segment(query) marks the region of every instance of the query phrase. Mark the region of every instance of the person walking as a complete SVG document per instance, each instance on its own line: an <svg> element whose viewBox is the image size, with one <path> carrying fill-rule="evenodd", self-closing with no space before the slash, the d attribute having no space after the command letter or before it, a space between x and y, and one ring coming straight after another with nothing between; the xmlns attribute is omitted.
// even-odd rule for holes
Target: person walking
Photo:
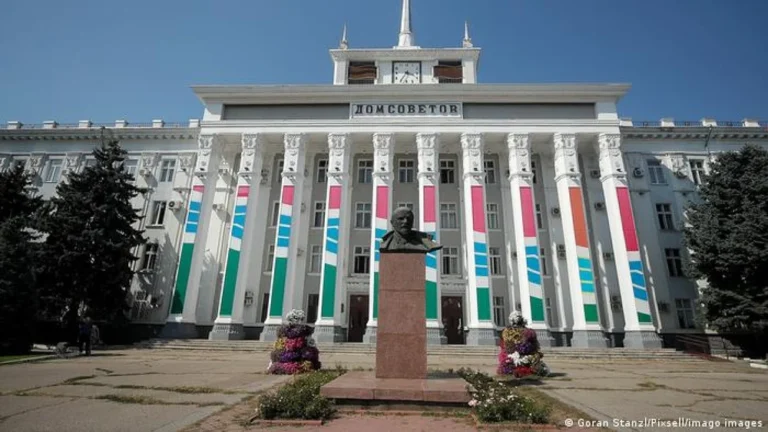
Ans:
<svg viewBox="0 0 768 432"><path fill-rule="evenodd" d="M87 356L91 355L91 347L92 325L90 318L86 317L81 321L79 329L79 334L78 343L80 354L82 355L84 351Z"/></svg>

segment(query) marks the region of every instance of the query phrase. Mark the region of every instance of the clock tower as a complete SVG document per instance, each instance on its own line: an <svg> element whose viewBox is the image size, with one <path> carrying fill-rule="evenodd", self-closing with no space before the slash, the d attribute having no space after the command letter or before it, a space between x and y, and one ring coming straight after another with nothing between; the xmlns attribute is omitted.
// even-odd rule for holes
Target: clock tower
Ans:
<svg viewBox="0 0 768 432"><path fill-rule="evenodd" d="M415 45L415 37L411 23L411 15L410 0L403 0L398 45L391 48L350 49L347 39L347 30L345 26L339 48L329 50L334 64L334 85L410 85L433 84L477 84L477 68L481 49L474 47L470 38L468 26L465 22L464 35L461 48L423 48Z"/></svg>

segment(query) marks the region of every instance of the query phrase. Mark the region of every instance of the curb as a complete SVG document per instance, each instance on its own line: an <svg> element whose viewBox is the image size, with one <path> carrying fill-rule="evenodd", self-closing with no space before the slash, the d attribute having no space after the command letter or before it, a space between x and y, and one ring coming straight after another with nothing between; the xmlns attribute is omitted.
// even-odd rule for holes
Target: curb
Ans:
<svg viewBox="0 0 768 432"><path fill-rule="evenodd" d="M0 366L26 363L30 363L44 360L53 359L57 358L57 355L41 355L39 356L35 356L27 358L12 360L0 362Z"/></svg>

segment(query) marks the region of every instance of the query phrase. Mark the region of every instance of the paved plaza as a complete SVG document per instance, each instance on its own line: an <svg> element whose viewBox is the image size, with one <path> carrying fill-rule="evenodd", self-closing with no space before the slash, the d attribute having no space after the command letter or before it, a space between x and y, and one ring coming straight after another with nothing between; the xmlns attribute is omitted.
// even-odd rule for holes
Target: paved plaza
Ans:
<svg viewBox="0 0 768 432"><path fill-rule="evenodd" d="M260 392L285 382L287 378L265 375L267 360L265 353L252 354L241 352L149 350L129 349L97 352L91 358L76 358L0 366L0 431L147 431L204 430L197 422ZM761 420L768 426L768 372L741 364L722 361L692 361L678 360L656 361L550 359L549 363L556 376L546 380L538 388L580 409L595 419L610 422L614 419L626 421L646 418L706 420ZM467 366L492 372L496 358L470 357L470 364L455 356L429 356L429 368L444 369ZM324 355L320 353L325 367L341 365L351 368L373 368L373 356ZM322 430L338 430L345 422L330 422ZM226 431L245 430L241 424L229 424ZM668 430L649 428L624 427L620 430Z"/></svg>

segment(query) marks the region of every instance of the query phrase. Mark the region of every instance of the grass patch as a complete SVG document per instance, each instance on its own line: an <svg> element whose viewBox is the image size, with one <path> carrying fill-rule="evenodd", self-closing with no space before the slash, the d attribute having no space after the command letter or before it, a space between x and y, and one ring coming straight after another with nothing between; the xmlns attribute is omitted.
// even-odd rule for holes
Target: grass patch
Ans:
<svg viewBox="0 0 768 432"><path fill-rule="evenodd" d="M135 389L150 390L165 391L177 393L188 394L246 394L249 392L243 392L200 386L179 386L175 387L153 386L145 386L124 384L126 385L116 385L111 387L118 389Z"/></svg>
<svg viewBox="0 0 768 432"><path fill-rule="evenodd" d="M292 382L280 388L275 392L262 395L257 402L257 417L265 420L282 419L327 420L337 412L332 400L320 396L320 388L327 383L341 375L340 369L328 371L318 371L296 376Z"/></svg>
<svg viewBox="0 0 768 432"><path fill-rule="evenodd" d="M27 354L23 355L6 355L0 356L0 364L17 361L17 360L34 359L43 356L50 355L48 354Z"/></svg>
<svg viewBox="0 0 768 432"><path fill-rule="evenodd" d="M118 403L144 405L193 405L201 407L216 406L225 405L221 402L203 402L199 403L195 402L168 402L156 398L145 396L121 395L109 394L107 395L102 395L93 397L90 399L105 400Z"/></svg>
<svg viewBox="0 0 768 432"><path fill-rule="evenodd" d="M538 389L526 386L520 386L517 389L520 394L531 398L548 407L550 414L549 423L554 425L563 426L566 419L582 419L592 421L596 420L585 413L563 402L558 399L543 392ZM612 429L600 428L595 430L606 432Z"/></svg>

